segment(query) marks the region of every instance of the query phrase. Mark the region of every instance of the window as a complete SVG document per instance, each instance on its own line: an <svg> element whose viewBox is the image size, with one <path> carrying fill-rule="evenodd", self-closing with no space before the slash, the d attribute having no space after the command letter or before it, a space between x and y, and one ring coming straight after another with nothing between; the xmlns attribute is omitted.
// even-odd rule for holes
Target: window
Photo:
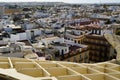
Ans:
<svg viewBox="0 0 120 80"><path fill-rule="evenodd" d="M80 58L83 58L81 56L80 54Z"/></svg>
<svg viewBox="0 0 120 80"><path fill-rule="evenodd" d="M80 55L79 61L82 61L82 56Z"/></svg>
<svg viewBox="0 0 120 80"><path fill-rule="evenodd" d="M85 53L84 58L87 59L88 59L88 53Z"/></svg>
<svg viewBox="0 0 120 80"><path fill-rule="evenodd" d="M85 53L85 56L88 56L88 53Z"/></svg>
<svg viewBox="0 0 120 80"><path fill-rule="evenodd" d="M110 43L106 42L104 43L107 45Z"/></svg>
<svg viewBox="0 0 120 80"><path fill-rule="evenodd" d="M82 62L83 60L81 54L80 57L79 62Z"/></svg>
<svg viewBox="0 0 120 80"><path fill-rule="evenodd" d="M65 49L65 53L67 50L68 49Z"/></svg>
<svg viewBox="0 0 120 80"><path fill-rule="evenodd" d="M73 60L73 62L77 62L76 57L74 57Z"/></svg>
<svg viewBox="0 0 120 80"><path fill-rule="evenodd" d="M99 42L102 44L105 42L101 41Z"/></svg>
<svg viewBox="0 0 120 80"><path fill-rule="evenodd" d="M73 41L76 43L76 40Z"/></svg>
<svg viewBox="0 0 120 80"><path fill-rule="evenodd" d="M83 35L82 31L80 34Z"/></svg>
<svg viewBox="0 0 120 80"><path fill-rule="evenodd" d="M100 43L99 40L94 40L93 38L93 42L97 43L95 44Z"/></svg>
<svg viewBox="0 0 120 80"><path fill-rule="evenodd" d="M61 53L62 54L64 54L64 50L62 48Z"/></svg>
<svg viewBox="0 0 120 80"><path fill-rule="evenodd" d="M102 53L102 57L104 57L104 53Z"/></svg>
<svg viewBox="0 0 120 80"><path fill-rule="evenodd" d="M80 44L80 41L77 42Z"/></svg>

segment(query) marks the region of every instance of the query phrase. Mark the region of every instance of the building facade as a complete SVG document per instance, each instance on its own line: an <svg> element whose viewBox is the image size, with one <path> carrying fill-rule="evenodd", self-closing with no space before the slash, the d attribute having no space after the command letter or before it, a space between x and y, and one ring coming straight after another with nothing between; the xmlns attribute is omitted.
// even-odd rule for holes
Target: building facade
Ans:
<svg viewBox="0 0 120 80"><path fill-rule="evenodd" d="M63 61L74 62L81 63L85 62L83 63L88 63L89 61L89 52L88 47L82 48L81 48L77 46L71 46L69 47L70 51L69 52L65 54L60 56L59 59Z"/></svg>
<svg viewBox="0 0 120 80"><path fill-rule="evenodd" d="M109 60L113 58L114 57L113 53L114 55L114 50L107 40L103 37L105 36L97 35L86 35L84 40L84 44L88 45L89 51L90 51L89 56L89 61L92 62L101 62Z"/></svg>

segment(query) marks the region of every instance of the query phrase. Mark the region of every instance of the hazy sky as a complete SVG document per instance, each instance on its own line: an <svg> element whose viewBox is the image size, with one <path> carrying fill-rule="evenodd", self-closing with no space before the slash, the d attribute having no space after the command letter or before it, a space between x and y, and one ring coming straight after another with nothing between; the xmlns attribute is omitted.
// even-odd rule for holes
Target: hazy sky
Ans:
<svg viewBox="0 0 120 80"><path fill-rule="evenodd" d="M74 3L101 3L99 2L104 3L120 3L120 0L0 0L0 2L25 2L23 1L28 2L35 2L33 1L42 2L61 2Z"/></svg>

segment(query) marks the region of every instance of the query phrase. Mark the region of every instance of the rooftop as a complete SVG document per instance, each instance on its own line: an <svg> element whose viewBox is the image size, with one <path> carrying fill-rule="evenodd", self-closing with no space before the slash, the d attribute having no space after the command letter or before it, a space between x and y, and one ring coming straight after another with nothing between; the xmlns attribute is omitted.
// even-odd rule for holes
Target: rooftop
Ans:
<svg viewBox="0 0 120 80"><path fill-rule="evenodd" d="M93 64L83 63L79 64L79 63L66 62L58 61L52 61L36 60L20 58L13 58L9 57L7 58L1 57L0 60L0 79L5 80L97 80L120 80L120 65L109 62L97 63Z"/></svg>
<svg viewBox="0 0 120 80"><path fill-rule="evenodd" d="M81 47L73 45L74 46L70 46L69 48L71 51L76 50L80 48L81 48Z"/></svg>
<svg viewBox="0 0 120 80"><path fill-rule="evenodd" d="M58 46L66 47L68 46L64 43L55 42L51 45Z"/></svg>

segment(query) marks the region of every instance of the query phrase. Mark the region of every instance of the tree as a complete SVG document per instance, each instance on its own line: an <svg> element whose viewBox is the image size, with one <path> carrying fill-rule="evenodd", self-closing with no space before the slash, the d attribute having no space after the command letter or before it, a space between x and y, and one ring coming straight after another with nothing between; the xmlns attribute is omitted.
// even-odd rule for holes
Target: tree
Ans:
<svg viewBox="0 0 120 80"><path fill-rule="evenodd" d="M112 21L108 20L104 23L106 24L110 24L111 22Z"/></svg>
<svg viewBox="0 0 120 80"><path fill-rule="evenodd" d="M31 18L29 14L25 14L25 18Z"/></svg>
<svg viewBox="0 0 120 80"><path fill-rule="evenodd" d="M32 9L27 8L23 8L23 11L30 11Z"/></svg>
<svg viewBox="0 0 120 80"><path fill-rule="evenodd" d="M59 57L60 56L59 51L57 51L53 54L55 54L55 57Z"/></svg>
<svg viewBox="0 0 120 80"><path fill-rule="evenodd" d="M16 22L20 20L21 20L21 18L17 16L14 16L13 19L14 22Z"/></svg>
<svg viewBox="0 0 120 80"><path fill-rule="evenodd" d="M105 4L104 3L103 7L107 13L107 7L109 7Z"/></svg>

